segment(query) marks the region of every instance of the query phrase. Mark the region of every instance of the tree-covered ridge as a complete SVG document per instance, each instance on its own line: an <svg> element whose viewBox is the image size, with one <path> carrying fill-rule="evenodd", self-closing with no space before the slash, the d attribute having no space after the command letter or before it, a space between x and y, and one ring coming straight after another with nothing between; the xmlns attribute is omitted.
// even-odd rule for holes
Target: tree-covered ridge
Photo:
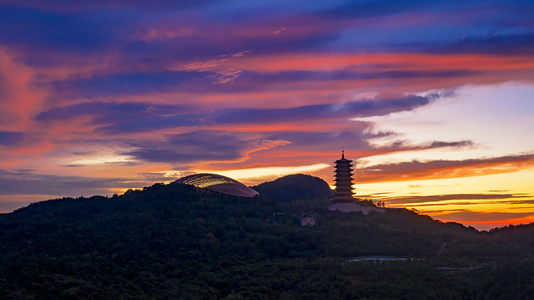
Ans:
<svg viewBox="0 0 534 300"><path fill-rule="evenodd" d="M289 202L297 200L314 199L330 199L333 194L328 184L321 178L303 174L294 174L292 175L288 175L277 179L273 181L263 183L253 187L257 191L262 195L277 202Z"/></svg>
<svg viewBox="0 0 534 300"><path fill-rule="evenodd" d="M532 236L532 227L517 227L482 233L455 223L444 224L410 211L389 209L384 213L369 214L333 212L319 205L308 206L310 202L304 199L282 204L269 197L238 198L174 183L169 185L157 184L140 191L131 191L116 197L67 198L41 202L0 217L0 299L222 299L414 299L418 298L439 299L525 299L534 296L532 238L524 240L521 236ZM319 218L319 227L302 227L292 215L303 210L312 210ZM348 262L350 258L376 255L409 258L405 261L376 263L372 262Z"/></svg>

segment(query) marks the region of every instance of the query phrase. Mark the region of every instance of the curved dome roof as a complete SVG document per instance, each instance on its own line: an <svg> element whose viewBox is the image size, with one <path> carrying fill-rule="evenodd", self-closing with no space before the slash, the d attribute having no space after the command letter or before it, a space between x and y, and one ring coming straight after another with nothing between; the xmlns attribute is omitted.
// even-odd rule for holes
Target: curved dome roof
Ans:
<svg viewBox="0 0 534 300"><path fill-rule="evenodd" d="M259 194L258 192L233 179L221 175L205 173L200 173L202 174L197 174L186 176L175 181L177 183L187 184L195 186L199 188L206 188L218 192L235 196L247 197L251 198Z"/></svg>

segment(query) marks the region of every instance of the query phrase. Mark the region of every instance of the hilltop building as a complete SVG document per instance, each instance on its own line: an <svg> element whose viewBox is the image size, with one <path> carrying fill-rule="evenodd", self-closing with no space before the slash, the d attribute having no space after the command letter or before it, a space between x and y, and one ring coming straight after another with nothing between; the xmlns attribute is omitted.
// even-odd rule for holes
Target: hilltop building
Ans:
<svg viewBox="0 0 534 300"><path fill-rule="evenodd" d="M241 197L252 198L259 194L253 189L246 186L240 182L231 178L216 174L202 173L201 174L197 174L186 176L175 181L177 183L192 185L198 188L203 188L207 189L224 194Z"/></svg>
<svg viewBox="0 0 534 300"><path fill-rule="evenodd" d="M354 198L354 194L352 186L353 185L352 160L346 159L344 155L344 151L343 150L341 159L335 161L335 187L336 185L334 196L328 209L332 211L353 212L361 212L366 215L371 212L378 212L383 213L386 209L373 206L362 206L358 199Z"/></svg>
<svg viewBox="0 0 534 300"><path fill-rule="evenodd" d="M344 151L342 151L342 155L341 159L335 161L335 179L334 179L336 187L334 197L332 201L334 203L353 203L355 200L353 196L353 187L352 189L353 182L352 163L351 165L352 160L349 160L344 157Z"/></svg>

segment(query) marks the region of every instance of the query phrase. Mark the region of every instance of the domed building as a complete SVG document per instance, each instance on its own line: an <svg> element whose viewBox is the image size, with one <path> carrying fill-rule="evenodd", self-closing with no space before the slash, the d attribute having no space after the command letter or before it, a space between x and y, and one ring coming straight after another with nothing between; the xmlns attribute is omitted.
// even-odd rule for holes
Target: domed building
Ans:
<svg viewBox="0 0 534 300"><path fill-rule="evenodd" d="M246 186L238 181L231 178L216 174L204 173L200 173L202 174L197 174L186 176L175 181L175 183L180 183L194 186L200 188L204 188L224 194L235 196L251 198L259 194L258 192L253 189Z"/></svg>

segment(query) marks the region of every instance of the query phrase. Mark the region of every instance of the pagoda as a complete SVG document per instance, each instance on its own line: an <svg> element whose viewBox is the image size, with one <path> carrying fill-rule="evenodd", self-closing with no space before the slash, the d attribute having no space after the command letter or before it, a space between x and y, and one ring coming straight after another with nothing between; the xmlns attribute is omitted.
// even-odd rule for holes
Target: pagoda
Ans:
<svg viewBox="0 0 534 300"><path fill-rule="evenodd" d="M336 166L335 167L335 193L333 198L332 203L354 203L355 201L354 196L353 198L352 183L353 177L351 160L346 159L344 156L344 151L342 151L342 158L335 161Z"/></svg>

